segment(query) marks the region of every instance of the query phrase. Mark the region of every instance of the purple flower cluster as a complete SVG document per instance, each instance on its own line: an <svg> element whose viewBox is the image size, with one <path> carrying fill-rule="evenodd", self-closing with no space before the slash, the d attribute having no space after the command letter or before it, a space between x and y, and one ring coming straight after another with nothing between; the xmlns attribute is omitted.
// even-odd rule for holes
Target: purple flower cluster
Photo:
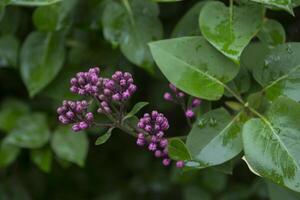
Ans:
<svg viewBox="0 0 300 200"><path fill-rule="evenodd" d="M150 151L154 152L155 157L164 159L162 161L162 162L164 166L168 166L171 162L171 161L168 155L167 144L168 146L168 140L163 136L165 135L164 131L165 131L169 128L169 124L167 119L163 114L153 110L151 114L147 113L140 119L137 125L137 127L141 129L143 131L138 134L137 142L136 140L137 145L142 146L147 145L147 146L149 150ZM183 161L177 161L176 166L180 168L183 167Z"/></svg>
<svg viewBox="0 0 300 200"><path fill-rule="evenodd" d="M73 124L72 129L76 132L86 129L91 126L94 120L94 118L93 113L89 112L87 112L88 104L85 100L81 101L68 101L64 100L62 106L57 109L57 112L59 116L58 118L61 123L66 124Z"/></svg>
<svg viewBox="0 0 300 200"><path fill-rule="evenodd" d="M187 94L177 88L172 84L170 82L169 87L170 88L172 93L168 92L164 93L164 99L167 101L169 101L177 103L183 105L183 106L185 109L185 116L188 118L192 118L195 116L194 109L200 106L201 104L201 99L197 98L193 98L191 105L187 106L185 101L184 98L186 95Z"/></svg>
<svg viewBox="0 0 300 200"><path fill-rule="evenodd" d="M112 111L111 110L108 103L112 101L118 103L123 103L123 102L128 100L136 91L137 90L137 86L135 85L131 74L127 72L116 71L112 76L110 80L106 78L101 80L102 81L101 88L102 93L98 95L98 99L100 100L100 107L98 110L99 113L109 113Z"/></svg>
<svg viewBox="0 0 300 200"><path fill-rule="evenodd" d="M100 85L101 85L101 78L99 78L100 69L97 67L93 68L92 68L87 72L80 72L76 74L76 76L71 79L71 87L70 89L73 93L81 95L92 95L94 96L98 94L98 90Z"/></svg>

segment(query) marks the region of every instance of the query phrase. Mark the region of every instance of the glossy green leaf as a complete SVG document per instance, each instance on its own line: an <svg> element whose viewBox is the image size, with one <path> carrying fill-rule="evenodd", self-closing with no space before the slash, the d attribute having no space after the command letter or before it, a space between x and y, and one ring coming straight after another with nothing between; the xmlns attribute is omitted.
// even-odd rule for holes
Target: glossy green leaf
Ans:
<svg viewBox="0 0 300 200"><path fill-rule="evenodd" d="M272 46L273 46L284 43L286 38L286 36L285 31L283 27L278 21L270 19L266 19L268 20L265 20L261 30L260 31L257 36L261 41Z"/></svg>
<svg viewBox="0 0 300 200"><path fill-rule="evenodd" d="M168 155L169 155L171 159L176 160L181 160L186 161L184 160L189 160L191 159L191 155L190 155L189 151L184 143L181 139L175 138L174 139L170 139L168 142Z"/></svg>
<svg viewBox="0 0 300 200"><path fill-rule="evenodd" d="M239 66L236 65L220 53L213 47L202 37L198 37L185 37L154 42L150 44L150 49L155 61L166 78L177 87L193 96L194 96L209 100L217 100L224 94L224 83L227 83L235 77L239 70Z"/></svg>
<svg viewBox="0 0 300 200"><path fill-rule="evenodd" d="M47 85L57 74L61 68L64 62L65 56L64 41L64 37L62 33L56 32L52 32L47 34L38 32L32 32L26 39L22 47L21 52L20 65L21 63L21 75L24 82L28 90L31 97L35 95Z"/></svg>
<svg viewBox="0 0 300 200"><path fill-rule="evenodd" d="M274 101L267 114L267 118L258 118L247 121L243 128L243 140L245 156L246 160L253 170L262 176L271 180L276 183L287 187L295 191L300 191L300 157L298 153L300 149L299 143L300 141L300 125L297 120L300 116L300 104L292 100L285 97L281 97Z"/></svg>
<svg viewBox="0 0 300 200"><path fill-rule="evenodd" d="M278 8L284 10L285 10L291 14L293 15L293 5L292 1L294 0L250 0L252 1L264 4L271 6L275 6L273 7Z"/></svg>
<svg viewBox="0 0 300 200"><path fill-rule="evenodd" d="M61 1L63 0L10 0L9 3L9 4L13 5L28 6L43 6L53 4L57 2Z"/></svg>
<svg viewBox="0 0 300 200"><path fill-rule="evenodd" d="M0 37L0 68L3 66L11 66L16 67L17 65L18 56L19 46L19 42L14 36L10 35L7 35Z"/></svg>
<svg viewBox="0 0 300 200"><path fill-rule="evenodd" d="M163 31L161 22L160 22L158 17L159 13L159 9L157 3L146 0L134 0L124 1L126 0L119 1L111 0L113 1L108 1L105 7L102 20L103 26L103 31L105 38L109 41L114 45L120 45L121 50L128 60L137 65L145 68L152 71L153 60L150 53L147 43L162 38Z"/></svg>
<svg viewBox="0 0 300 200"><path fill-rule="evenodd" d="M114 127L110 128L109 127L108 131L104 134L98 137L95 143L95 145L101 145L107 142L111 136L112 130L113 132Z"/></svg>
<svg viewBox="0 0 300 200"><path fill-rule="evenodd" d="M150 103L147 102L140 102L136 103L129 113L122 119L125 120L132 117L136 114L144 107Z"/></svg>
<svg viewBox="0 0 300 200"><path fill-rule="evenodd" d="M245 68L251 72L258 66L264 65L264 60L265 56L269 53L270 49L266 44L255 42L256 43L251 43L246 47L242 53L241 58L240 65L241 63L241 68Z"/></svg>
<svg viewBox="0 0 300 200"><path fill-rule="evenodd" d="M297 101L300 101L300 95L299 91L300 87L300 59L299 55L300 49L300 43L287 43L280 45L276 46L275 48L269 51L263 59L261 57L256 59L262 59L262 60L257 61L257 65L254 66L253 73L254 78L263 86L266 93L268 99L273 100L282 95L284 95Z"/></svg>
<svg viewBox="0 0 300 200"><path fill-rule="evenodd" d="M88 151L88 140L86 134L83 132L78 133L74 133L70 128L71 127L59 127L54 133L52 138L51 141L51 145L54 152L60 159L75 163L80 166L84 166L84 164Z"/></svg>
<svg viewBox="0 0 300 200"><path fill-rule="evenodd" d="M251 83L251 79L250 75L248 71L244 65L242 65L238 74L234 79L227 84L227 86L231 88L235 93L240 94L246 93L250 88ZM231 97L232 97L232 94L227 91L225 93L226 96Z"/></svg>
<svg viewBox="0 0 300 200"><path fill-rule="evenodd" d="M270 182L267 182L269 196L270 198L270 200L299 200L300 198L300 194L292 191L288 189L284 188Z"/></svg>
<svg viewBox="0 0 300 200"><path fill-rule="evenodd" d="M226 7L224 3L220 2L207 2L201 11L199 20L200 26L201 31L204 37L216 48L225 55L233 60L238 63L239 63L241 53L250 41L257 33L260 29L263 22L264 10L262 6L255 4L243 4L239 6Z"/></svg>
<svg viewBox="0 0 300 200"><path fill-rule="evenodd" d="M7 132L11 131L16 125L17 122L20 117L25 114L29 112L29 108L23 102L13 99L7 99L3 101L0 108L0 129Z"/></svg>
<svg viewBox="0 0 300 200"><path fill-rule="evenodd" d="M50 149L46 148L42 149L36 149L31 151L31 159L41 170L45 172L49 172L51 170L52 158L52 153Z"/></svg>
<svg viewBox="0 0 300 200"><path fill-rule="evenodd" d="M33 15L33 22L39 31L55 31L57 28L59 21L59 5L57 4L52 4L54 5L44 6L40 7L36 9Z"/></svg>
<svg viewBox="0 0 300 200"><path fill-rule="evenodd" d="M174 2L183 1L181 0L155 0L153 1L160 2Z"/></svg>
<svg viewBox="0 0 300 200"><path fill-rule="evenodd" d="M200 164L197 168L203 168L207 167L221 164L231 159L237 155L242 151L241 129L238 121L240 114L236 115L233 119L230 115L224 108L218 108L220 109L213 110L206 113L202 116L195 122L193 127L187 138L187 146L192 155L192 159L196 161Z"/></svg>
<svg viewBox="0 0 300 200"><path fill-rule="evenodd" d="M40 113L34 113L32 114L27 114L23 116L17 121L16 125L12 130L7 136L5 140L7 143L21 147L28 148L39 148L41 147L48 142L50 134L47 122L46 117L44 114Z"/></svg>
<svg viewBox="0 0 300 200"><path fill-rule="evenodd" d="M20 148L14 145L9 144L3 141L2 141L0 145L0 168L9 166L12 162L16 159L20 152Z"/></svg>
<svg viewBox="0 0 300 200"><path fill-rule="evenodd" d="M176 25L172 33L172 37L192 36L197 36L201 35L199 28L198 17L199 19L199 13L200 13L203 6L205 5L206 1L202 1L195 4L180 20Z"/></svg>

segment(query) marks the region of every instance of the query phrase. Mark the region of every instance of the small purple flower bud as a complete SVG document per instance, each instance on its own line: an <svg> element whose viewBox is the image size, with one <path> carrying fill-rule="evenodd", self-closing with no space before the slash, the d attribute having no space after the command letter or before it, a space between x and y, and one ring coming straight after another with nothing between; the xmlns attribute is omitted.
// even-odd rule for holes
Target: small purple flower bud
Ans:
<svg viewBox="0 0 300 200"><path fill-rule="evenodd" d="M72 78L70 81L71 84L73 85L77 84L77 79L76 78Z"/></svg>
<svg viewBox="0 0 300 200"><path fill-rule="evenodd" d="M164 132L160 131L155 135L159 138L162 138L164 136Z"/></svg>
<svg viewBox="0 0 300 200"><path fill-rule="evenodd" d="M156 123L158 124L162 124L164 122L164 118L160 116L159 115L156 119Z"/></svg>
<svg viewBox="0 0 300 200"><path fill-rule="evenodd" d="M131 94L132 94L137 90L137 86L133 84L129 84L131 85L128 87L128 89L130 93Z"/></svg>
<svg viewBox="0 0 300 200"><path fill-rule="evenodd" d="M165 148L168 144L168 140L164 138L164 140L163 138L160 142L160 146L161 148Z"/></svg>
<svg viewBox="0 0 300 200"><path fill-rule="evenodd" d="M167 158L165 158L165 160L164 158L162 162L164 166L166 166L170 165L171 160Z"/></svg>
<svg viewBox="0 0 300 200"><path fill-rule="evenodd" d="M151 115L152 119L156 119L158 116L158 112L156 111L152 111Z"/></svg>
<svg viewBox="0 0 300 200"><path fill-rule="evenodd" d="M139 126L137 127L142 129L145 128L145 124L143 122L139 122L137 126Z"/></svg>
<svg viewBox="0 0 300 200"><path fill-rule="evenodd" d="M167 101L172 101L173 99L172 95L168 92L164 93L164 99Z"/></svg>
<svg viewBox="0 0 300 200"><path fill-rule="evenodd" d="M151 132L152 128L150 125L146 125L144 129L145 131L150 132Z"/></svg>
<svg viewBox="0 0 300 200"><path fill-rule="evenodd" d="M170 82L169 87L172 91L177 92L177 88L172 84Z"/></svg>
<svg viewBox="0 0 300 200"><path fill-rule="evenodd" d="M85 115L86 120L90 122L92 122L94 120L94 116L93 113L89 112Z"/></svg>
<svg viewBox="0 0 300 200"><path fill-rule="evenodd" d="M161 125L162 130L167 130L169 127L169 125L168 121L164 121Z"/></svg>
<svg viewBox="0 0 300 200"><path fill-rule="evenodd" d="M201 102L202 103L201 99L196 98L194 99L193 99L191 107L192 105L192 107L196 107L200 106Z"/></svg>
<svg viewBox="0 0 300 200"><path fill-rule="evenodd" d="M157 147L156 143L151 143L148 145L148 149L151 151L155 151L157 148Z"/></svg>
<svg viewBox="0 0 300 200"><path fill-rule="evenodd" d="M162 152L160 150L156 150L154 154L156 156L154 157L160 158L158 157L162 157Z"/></svg>
<svg viewBox="0 0 300 200"><path fill-rule="evenodd" d="M57 110L57 114L61 115L62 114L65 112L65 108L64 110L63 107L59 107Z"/></svg>
<svg viewBox="0 0 300 200"><path fill-rule="evenodd" d="M67 118L72 119L73 119L75 115L72 111L68 111L66 114Z"/></svg>
<svg viewBox="0 0 300 200"><path fill-rule="evenodd" d="M109 107L105 107L103 108L105 112L106 113L111 113L111 109Z"/></svg>
<svg viewBox="0 0 300 200"><path fill-rule="evenodd" d="M79 127L81 130L86 129L88 128L88 124L84 121L82 121L79 123Z"/></svg>
<svg viewBox="0 0 300 200"><path fill-rule="evenodd" d="M120 101L122 97L119 93L117 93L113 95L112 98L114 101Z"/></svg>
<svg viewBox="0 0 300 200"><path fill-rule="evenodd" d="M130 73L126 72L124 74L124 78L127 80L133 77L132 76Z"/></svg>
<svg viewBox="0 0 300 200"><path fill-rule="evenodd" d="M99 113L103 113L103 109L102 108L98 108L97 111Z"/></svg>
<svg viewBox="0 0 300 200"><path fill-rule="evenodd" d="M122 98L123 100L127 100L130 96L130 94L128 90L126 90L126 91L122 93Z"/></svg>
<svg viewBox="0 0 300 200"><path fill-rule="evenodd" d="M144 146L145 144L145 140L141 138L138 138L136 142L137 145L140 146Z"/></svg>
<svg viewBox="0 0 300 200"><path fill-rule="evenodd" d="M189 118L195 117L194 116L194 111L193 113L192 109L187 109L185 113L186 117Z"/></svg>
<svg viewBox="0 0 300 200"><path fill-rule="evenodd" d="M156 143L158 139L157 138L156 136L152 136L151 138L151 142Z"/></svg>
<svg viewBox="0 0 300 200"><path fill-rule="evenodd" d="M110 95L111 94L111 90L106 88L103 90L103 91L105 95Z"/></svg>
<svg viewBox="0 0 300 200"><path fill-rule="evenodd" d="M146 138L145 137L143 133L139 133L138 136L138 138L142 139Z"/></svg>
<svg viewBox="0 0 300 200"><path fill-rule="evenodd" d="M181 99L182 98L186 95L182 92L179 92L178 95Z"/></svg>
<svg viewBox="0 0 300 200"><path fill-rule="evenodd" d="M177 161L176 163L176 167L179 168L183 168L184 166L184 161Z"/></svg>
<svg viewBox="0 0 300 200"><path fill-rule="evenodd" d="M70 89L71 92L74 93L78 93L79 90L78 89L76 86L72 86Z"/></svg>
<svg viewBox="0 0 300 200"><path fill-rule="evenodd" d="M78 124L75 124L72 126L72 130L75 132L77 132L81 130Z"/></svg>
<svg viewBox="0 0 300 200"><path fill-rule="evenodd" d="M125 79L121 79L120 82L119 82L121 86L126 86L126 80Z"/></svg>

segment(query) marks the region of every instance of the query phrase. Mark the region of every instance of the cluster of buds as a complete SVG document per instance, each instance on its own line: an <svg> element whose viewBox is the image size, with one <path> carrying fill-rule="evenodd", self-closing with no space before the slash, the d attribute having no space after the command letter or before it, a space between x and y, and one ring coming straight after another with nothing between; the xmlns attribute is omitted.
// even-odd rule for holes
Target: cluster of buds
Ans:
<svg viewBox="0 0 300 200"><path fill-rule="evenodd" d="M161 113L157 113L159 112L153 110L151 114L146 113L139 121L137 125L137 127L141 129L142 130L138 135L137 142L136 140L137 145L142 146L147 145L149 151L154 152L155 157L160 158L162 158L162 162L164 166L169 166L171 161L168 155L168 148L167 150L168 140L163 136L165 135L164 131L165 131L169 128L169 124L167 118ZM176 166L180 168L183 167L183 161L177 161Z"/></svg>
<svg viewBox="0 0 300 200"><path fill-rule="evenodd" d="M191 104L192 105L186 105L189 103L186 103L185 99L184 99L186 95L185 93L177 88L172 84L170 82L169 87L171 89L171 93L169 92L165 92L164 95L164 99L167 101L176 102L174 103L180 104L183 106L185 114L186 117L190 119L194 117L195 116L194 109L195 109L201 105L201 99L197 98L193 98Z"/></svg>
<svg viewBox="0 0 300 200"><path fill-rule="evenodd" d="M81 101L68 101L64 100L62 106L57 109L57 112L59 116L58 118L61 123L66 124L73 124L72 129L73 131L77 132L86 129L92 125L94 118L93 113L89 112L87 112L88 104L85 100Z"/></svg>
<svg viewBox="0 0 300 200"><path fill-rule="evenodd" d="M102 93L98 95L98 99L101 101L100 105L101 105L99 109L98 110L99 113L110 113L111 111L108 102L111 102L122 103L126 101L136 92L137 88L137 86L135 85L131 74L127 72L116 71L112 76L111 79L102 79L101 89Z"/></svg>
<svg viewBox="0 0 300 200"><path fill-rule="evenodd" d="M76 74L76 76L71 79L71 89L70 87L71 92L81 95L92 95L94 96L98 94L98 89L101 84L101 78L99 78L100 69L97 67L93 68L92 68L87 72L80 72Z"/></svg>

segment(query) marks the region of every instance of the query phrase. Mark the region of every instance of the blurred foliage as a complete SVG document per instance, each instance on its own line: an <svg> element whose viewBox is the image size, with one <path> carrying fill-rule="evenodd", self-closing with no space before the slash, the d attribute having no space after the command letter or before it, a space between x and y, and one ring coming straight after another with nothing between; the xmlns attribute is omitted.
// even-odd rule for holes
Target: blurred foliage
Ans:
<svg viewBox="0 0 300 200"><path fill-rule="evenodd" d="M108 131L93 129L85 133L74 134L57 123L56 108L64 98L75 98L69 91L69 79L78 71L85 70L92 66L100 66L103 74L109 75L117 69L132 72L139 88L138 93L130 102L146 101L151 103L144 110L157 109L166 114L171 124L169 136L187 135L186 123L180 108L164 101L162 96L167 87L167 82L155 66L147 44L148 42L165 38L200 34L197 22L199 14L194 11L201 8L203 3L196 0L184 0L176 2L159 4L149 0L131 0L129 7L123 6L121 0L66 0L62 1L50 0L1 0L0 5L0 173L0 199L7 200L47 199L56 200L71 199L75 200L92 199L116 200L121 199L164 199L205 200L282 199L290 200L299 199L298 195L255 176L248 169L246 164L239 159L209 169L181 171L172 167L166 168L148 152L136 147L134 139L116 130L111 133L111 140L100 146L94 146L97 136ZM269 11L267 15L280 21L287 31L286 41L299 41L300 10L294 9L295 18L283 12ZM270 43L280 42L286 38L268 37L267 33L279 27L268 20L259 36ZM223 101L211 103L203 102L213 108L223 105ZM243 91L239 83L235 83L238 90ZM206 112L205 107L200 113Z"/></svg>

